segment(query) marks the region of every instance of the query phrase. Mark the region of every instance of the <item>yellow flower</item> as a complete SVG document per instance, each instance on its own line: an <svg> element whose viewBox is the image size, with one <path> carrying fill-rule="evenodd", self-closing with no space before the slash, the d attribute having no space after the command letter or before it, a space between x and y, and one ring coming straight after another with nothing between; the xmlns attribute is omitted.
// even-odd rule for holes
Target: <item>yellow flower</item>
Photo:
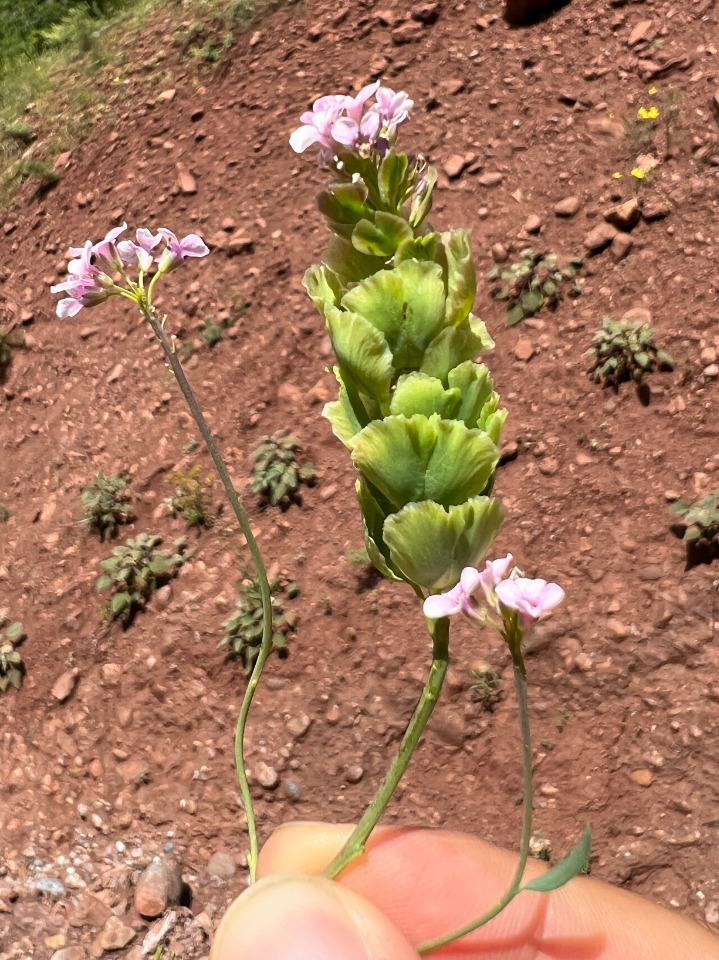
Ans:
<svg viewBox="0 0 719 960"><path fill-rule="evenodd" d="M645 178L646 174L644 170L638 167L632 169L631 174L634 178L638 180L642 180Z"/></svg>
<svg viewBox="0 0 719 960"><path fill-rule="evenodd" d="M657 86L653 86L649 88L648 93L651 96L655 96L658 92Z"/></svg>
<svg viewBox="0 0 719 960"><path fill-rule="evenodd" d="M612 174L612 178L616 180L620 179L624 176L623 175L622 173L617 171Z"/></svg>
<svg viewBox="0 0 719 960"><path fill-rule="evenodd" d="M653 120L659 118L659 109L655 106L649 107L651 108L640 107L638 111L638 119L643 120Z"/></svg>

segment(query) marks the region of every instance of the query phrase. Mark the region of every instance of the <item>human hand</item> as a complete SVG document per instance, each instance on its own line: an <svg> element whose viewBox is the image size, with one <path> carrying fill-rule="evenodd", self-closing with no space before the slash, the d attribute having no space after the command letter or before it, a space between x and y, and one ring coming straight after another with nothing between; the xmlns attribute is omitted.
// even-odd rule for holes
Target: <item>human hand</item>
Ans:
<svg viewBox="0 0 719 960"><path fill-rule="evenodd" d="M209 960L418 960L414 946L455 929L492 906L509 886L517 857L476 838L454 832L380 828L372 836L365 855L344 871L340 881L329 881L319 876L351 832L351 826L293 823L276 830L261 852L258 875L262 879L232 903L218 929ZM584 876L550 894L522 893L490 924L431 955L445 960L719 960L719 937L706 929L640 897ZM544 866L531 860L524 878L543 873Z"/></svg>

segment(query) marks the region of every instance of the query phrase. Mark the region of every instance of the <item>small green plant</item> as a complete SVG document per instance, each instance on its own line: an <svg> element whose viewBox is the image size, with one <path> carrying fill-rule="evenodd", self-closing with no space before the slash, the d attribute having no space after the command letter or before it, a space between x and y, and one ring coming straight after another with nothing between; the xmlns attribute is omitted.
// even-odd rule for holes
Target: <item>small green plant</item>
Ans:
<svg viewBox="0 0 719 960"><path fill-rule="evenodd" d="M101 471L93 484L82 491L81 496L84 506L81 522L88 524L90 529L100 534L100 540L105 541L115 537L119 525L131 522L135 518L131 508L126 479L122 476L105 476Z"/></svg>
<svg viewBox="0 0 719 960"><path fill-rule="evenodd" d="M492 712L502 693L502 676L486 662L479 662L473 666L471 673L472 681L470 687L470 693L473 701L480 704L487 711Z"/></svg>
<svg viewBox="0 0 719 960"><path fill-rule="evenodd" d="M223 623L224 636L219 645L228 647L228 658L233 659L240 659L247 675L251 672L258 655L263 632L263 619L262 598L258 582L253 578L248 577L241 584L234 614ZM286 650L287 636L294 631L297 619L294 611L285 611L283 602L278 595L280 589L286 599L293 599L300 593L297 583L283 583L278 575L270 582L272 611L272 647L281 653Z"/></svg>
<svg viewBox="0 0 719 960"><path fill-rule="evenodd" d="M0 619L0 693L5 692L10 686L20 690L25 670L22 658L17 649L25 641L25 636L21 622L9 622L3 615Z"/></svg>
<svg viewBox="0 0 719 960"><path fill-rule="evenodd" d="M4 333L0 331L0 377L10 365L12 358L12 352L13 348L21 347L25 345L25 340L24 331L20 328L16 328Z"/></svg>
<svg viewBox="0 0 719 960"><path fill-rule="evenodd" d="M635 383L638 389L642 387L644 375L657 369L665 371L673 371L674 363L670 355L655 345L655 333L651 327L639 323L616 321L605 317L602 327L594 334L592 346L584 354L592 359L592 364L588 372L595 382L605 387L611 387L616 391L621 383L631 380Z"/></svg>
<svg viewBox="0 0 719 960"><path fill-rule="evenodd" d="M0 522L7 522L11 515L10 510L4 502L0 501Z"/></svg>
<svg viewBox="0 0 719 960"><path fill-rule="evenodd" d="M175 554L159 552L157 548L162 542L162 537L143 533L114 548L110 557L100 563L105 573L98 579L96 587L97 591L112 590L111 596L105 608L106 617L112 621L121 619L124 626L128 626L138 611L143 609L157 588L170 580L189 557L184 551L184 540L175 541Z"/></svg>
<svg viewBox="0 0 719 960"><path fill-rule="evenodd" d="M494 267L485 276L490 281L501 280L492 292L495 299L507 301L506 323L510 326L517 325L528 316L534 315L545 306L554 311L562 298L564 286L569 285L568 295L575 297L582 293L582 282L576 276L583 263L582 258L571 258L565 267L559 267L556 254L537 253L529 247L521 252L518 260L506 269Z"/></svg>
<svg viewBox="0 0 719 960"><path fill-rule="evenodd" d="M222 325L213 320L209 320L201 325L201 335L210 348L214 347L222 340L223 330Z"/></svg>
<svg viewBox="0 0 719 960"><path fill-rule="evenodd" d="M167 482L174 486L174 494L165 501L173 516L182 516L189 527L209 526L208 510L205 500L205 492L203 488L203 482L200 477L201 467L197 465L186 472L176 471L167 476ZM207 476L204 483L211 484L212 478Z"/></svg>
<svg viewBox="0 0 719 960"><path fill-rule="evenodd" d="M14 166L10 174L12 179L23 181L29 179L37 180L40 188L47 188L59 182L61 178L61 173L55 169L47 162L39 159L29 158L23 158Z"/></svg>
<svg viewBox="0 0 719 960"><path fill-rule="evenodd" d="M176 960L176 955L171 951L167 951L160 945L155 952L153 956L152 960Z"/></svg>
<svg viewBox="0 0 719 960"><path fill-rule="evenodd" d="M671 506L671 512L680 519L680 523L672 529L686 544L688 569L701 563L710 563L719 556L719 489L705 497L691 504L685 500L679 500Z"/></svg>
<svg viewBox="0 0 719 960"><path fill-rule="evenodd" d="M17 120L18 121L4 123L2 126L2 134L7 138L15 141L27 147L37 138L31 126L24 122Z"/></svg>
<svg viewBox="0 0 719 960"><path fill-rule="evenodd" d="M258 447L251 453L254 464L252 491L259 494L263 502L286 509L293 501L297 503L299 486L302 482L312 487L316 481L315 467L309 462L301 466L297 462L297 454L303 449L298 437L285 435L281 432L277 432L271 437L263 437Z"/></svg>
<svg viewBox="0 0 719 960"><path fill-rule="evenodd" d="M372 566L372 561L365 547L355 549L351 549L346 552L344 558L347 563L352 566Z"/></svg>

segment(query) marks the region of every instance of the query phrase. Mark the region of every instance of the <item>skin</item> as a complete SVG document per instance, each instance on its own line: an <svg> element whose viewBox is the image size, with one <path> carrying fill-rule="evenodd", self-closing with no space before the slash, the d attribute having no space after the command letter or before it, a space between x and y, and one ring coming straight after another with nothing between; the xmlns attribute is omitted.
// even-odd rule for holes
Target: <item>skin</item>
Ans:
<svg viewBox="0 0 719 960"><path fill-rule="evenodd" d="M382 828L375 831L365 854L346 869L337 883L319 876L352 830L350 826L296 823L279 828L270 838L260 854L258 876L262 879L231 904L216 933L210 960L418 960L414 945L445 933L481 914L501 896L509 883L517 857L476 838L453 832ZM579 877L552 894L524 893L485 927L431 955L444 960L719 960L719 937L703 927L646 900L587 877ZM525 879L543 872L545 868L534 860L528 865Z"/></svg>

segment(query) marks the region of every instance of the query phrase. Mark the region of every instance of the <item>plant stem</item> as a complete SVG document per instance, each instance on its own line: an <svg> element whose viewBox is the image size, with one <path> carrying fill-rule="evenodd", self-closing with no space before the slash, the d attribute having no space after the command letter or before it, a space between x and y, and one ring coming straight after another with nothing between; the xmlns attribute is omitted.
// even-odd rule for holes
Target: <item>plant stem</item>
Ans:
<svg viewBox="0 0 719 960"><path fill-rule="evenodd" d="M527 690L526 673L522 656L518 646L513 651L513 669L521 732L523 760L523 812L519 859L510 885L505 893L496 904L478 918L450 933L426 942L415 948L419 954L425 954L438 949L463 937L484 925L504 910L520 891L528 857L532 828L532 754Z"/></svg>
<svg viewBox="0 0 719 960"><path fill-rule="evenodd" d="M263 634L258 656L251 674L238 717L235 736L235 756L239 785L246 817L250 848L247 857L251 884L255 881L259 848L254 810L245 764L244 751L244 733L251 704L266 660L272 648L272 621L271 592L262 555L251 529L250 523L218 447L197 401L181 364L158 318L157 312L150 302L140 303L140 307L162 347L166 357L209 452L250 551L256 570L263 606Z"/></svg>
<svg viewBox="0 0 719 960"><path fill-rule="evenodd" d="M433 660L426 683L393 762L364 814L343 847L325 870L325 876L333 880L357 857L363 853L369 836L383 814L396 788L409 764L421 736L439 698L449 662L448 646L449 634L449 619L443 618L434 622L431 628L433 643Z"/></svg>

